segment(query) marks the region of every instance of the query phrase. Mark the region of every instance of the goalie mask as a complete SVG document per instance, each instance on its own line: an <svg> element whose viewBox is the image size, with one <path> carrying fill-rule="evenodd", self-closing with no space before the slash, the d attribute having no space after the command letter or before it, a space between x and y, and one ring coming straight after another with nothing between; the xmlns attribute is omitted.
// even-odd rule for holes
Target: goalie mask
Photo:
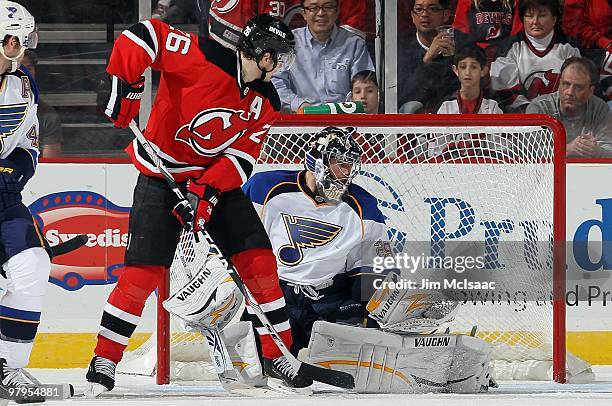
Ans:
<svg viewBox="0 0 612 406"><path fill-rule="evenodd" d="M38 41L38 34L36 30L34 17L28 11L25 7L17 3L9 1L0 1L0 35L3 41L8 36L16 36L21 46L20 53L16 56L10 57L5 54L4 47L0 47L0 54L4 57L12 62L10 72L14 72L18 68L25 49L31 49L36 48Z"/></svg>
<svg viewBox="0 0 612 406"><path fill-rule="evenodd" d="M328 201L333 202L339 202L346 192L354 177L358 174L361 164L361 149L353 137L356 128L348 127L344 129L336 127L327 127L315 135L305 156L305 168L314 174L318 193Z"/></svg>
<svg viewBox="0 0 612 406"><path fill-rule="evenodd" d="M294 49L295 43L294 36L290 29L281 21L267 14L261 14L250 19L247 23L237 44L237 48L245 54L255 59L262 73L262 80L266 73L274 70L280 62L282 65L282 70L289 70L295 59L295 54ZM265 53L270 53L271 57L274 62L273 68L269 71L267 71L259 66L261 59Z"/></svg>

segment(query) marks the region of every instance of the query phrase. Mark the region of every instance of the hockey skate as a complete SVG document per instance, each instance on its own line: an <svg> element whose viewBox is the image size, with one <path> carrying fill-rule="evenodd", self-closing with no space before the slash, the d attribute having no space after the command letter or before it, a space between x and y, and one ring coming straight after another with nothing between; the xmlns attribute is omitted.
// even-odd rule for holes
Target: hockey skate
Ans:
<svg viewBox="0 0 612 406"><path fill-rule="evenodd" d="M9 398L17 403L34 403L45 402L45 397L37 394L31 394L37 392L30 389L34 389L38 388L37 382L30 381L24 373L22 368L12 368L8 367L4 358L0 358L0 398L9 399Z"/></svg>
<svg viewBox="0 0 612 406"><path fill-rule="evenodd" d="M85 396L91 398L99 396L101 393L112 390L115 385L115 374L116 364L112 361L106 358L98 356L94 356L90 363L86 376L88 383L85 390Z"/></svg>
<svg viewBox="0 0 612 406"><path fill-rule="evenodd" d="M284 355L273 360L269 359L264 359L264 369L265 373L268 377L268 386L277 390L304 394L308 395L312 393L311 386L313 382L312 380L299 374L290 363Z"/></svg>

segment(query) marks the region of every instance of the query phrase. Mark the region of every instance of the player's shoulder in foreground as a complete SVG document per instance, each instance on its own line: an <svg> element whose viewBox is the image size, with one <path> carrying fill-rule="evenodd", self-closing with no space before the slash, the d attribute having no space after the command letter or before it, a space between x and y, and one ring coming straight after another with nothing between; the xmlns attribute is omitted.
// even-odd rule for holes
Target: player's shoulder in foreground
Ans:
<svg viewBox="0 0 612 406"><path fill-rule="evenodd" d="M262 205L266 199L271 199L270 192L279 194L284 192L299 191L298 180L299 170L273 170L269 171L259 172L255 174L244 184L243 189L246 195L254 202Z"/></svg>
<svg viewBox="0 0 612 406"><path fill-rule="evenodd" d="M377 222L384 223L384 216L378 206L378 201L376 197L359 185L353 183L349 186L347 195L344 200L348 204L359 213L364 220L372 220Z"/></svg>

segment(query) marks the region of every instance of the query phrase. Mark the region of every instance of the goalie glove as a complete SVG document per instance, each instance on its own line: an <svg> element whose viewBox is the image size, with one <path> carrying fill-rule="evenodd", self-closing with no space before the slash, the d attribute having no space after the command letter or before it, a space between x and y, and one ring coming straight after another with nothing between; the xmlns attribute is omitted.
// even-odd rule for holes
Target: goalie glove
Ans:
<svg viewBox="0 0 612 406"><path fill-rule="evenodd" d="M142 75L136 82L128 83L117 76L111 75L111 91L106 108L105 113L117 128L127 128L130 123L139 112L141 99L144 88L144 78Z"/></svg>
<svg viewBox="0 0 612 406"><path fill-rule="evenodd" d="M213 210L218 202L219 191L209 185L202 183L197 183L197 180L189 179L186 186L187 192L184 199L178 202L173 209L173 213L177 218L184 228L188 229L192 228L196 232L202 230L209 221Z"/></svg>

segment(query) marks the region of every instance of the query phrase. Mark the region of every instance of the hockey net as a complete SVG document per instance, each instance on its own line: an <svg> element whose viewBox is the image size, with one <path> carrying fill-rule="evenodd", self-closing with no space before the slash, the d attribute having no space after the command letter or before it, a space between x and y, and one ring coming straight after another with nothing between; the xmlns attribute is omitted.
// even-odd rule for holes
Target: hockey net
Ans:
<svg viewBox="0 0 612 406"><path fill-rule="evenodd" d="M476 246L507 275L505 289L484 297L466 297L451 328L452 332L470 332L475 328L479 336L493 343L496 368L502 379L532 379L565 381L566 372L564 291L565 235L565 134L557 122L544 116L511 115L345 116L288 116L270 130L255 170L300 169L306 147L313 134L328 125L356 127L363 154L361 175L354 181L375 196L389 226L389 240L394 251L420 255L410 247L445 249L458 242L457 247ZM169 332L169 344L156 344L155 335L141 347L126 355L118 368L119 372L153 374L158 351L164 354L158 364L158 383L166 383L170 379L206 380L215 378L202 337L198 334L185 331L179 322L170 318L169 323L162 322L158 328ZM171 270L170 293L180 287ZM589 367L577 360L578 371ZM539 292L537 298L526 292Z"/></svg>

